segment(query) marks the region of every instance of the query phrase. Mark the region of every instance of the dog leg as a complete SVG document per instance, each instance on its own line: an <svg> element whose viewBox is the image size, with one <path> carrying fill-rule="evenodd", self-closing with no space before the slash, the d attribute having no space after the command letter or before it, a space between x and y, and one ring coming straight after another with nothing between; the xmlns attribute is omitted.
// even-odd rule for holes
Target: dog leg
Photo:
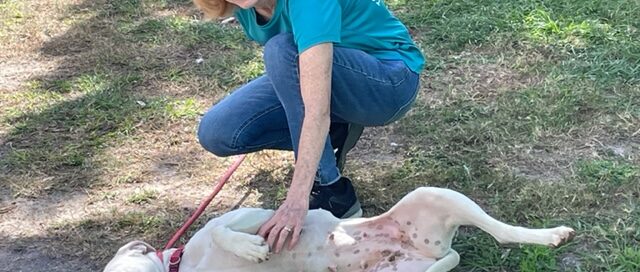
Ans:
<svg viewBox="0 0 640 272"><path fill-rule="evenodd" d="M256 234L260 226L273 216L274 211L254 208L243 208L225 214L212 220L190 240L192 241L212 241L215 247L230 252L239 257L254 262L261 262L268 258L269 247L265 242L264 238Z"/></svg>
<svg viewBox="0 0 640 272"><path fill-rule="evenodd" d="M440 259L428 268L425 272L440 272L449 271L456 267L459 264L460 260L460 256L455 250L451 249L450 250L444 257Z"/></svg>
<svg viewBox="0 0 640 272"><path fill-rule="evenodd" d="M434 259L426 259L418 257L407 257L403 258L399 257L399 258L391 261L388 259L384 259L379 262L372 267L368 269L361 266L360 268L367 272L394 272L398 271L407 272L425 272L425 267L429 267L428 272L434 272L449 271L447 270L431 270L430 268L434 266ZM456 263L453 267L455 267ZM389 256L392 257L393 255Z"/></svg>
<svg viewBox="0 0 640 272"><path fill-rule="evenodd" d="M451 243L457 229L460 225L471 225L476 226L493 236L499 243L519 243L538 244L552 246L557 246L570 240L575 234L574 230L564 226L546 229L531 229L509 225L493 218L483 211L481 207L464 195L448 189L428 187L423 187L415 190L407 195L386 213L380 216L380 220L391 220L398 226L399 230L405 233L411 244L417 248L427 257L438 259L427 272L448 271L457 265L460 257L451 248Z"/></svg>
<svg viewBox="0 0 640 272"><path fill-rule="evenodd" d="M560 245L572 239L575 234L573 229L563 226L554 228L538 229L532 229L509 225L502 222L490 216L485 212L474 202L463 194L451 190L439 188L419 188L421 194L428 195L428 199L433 199L441 212L448 214L446 222L448 228L455 228L460 225L473 225L492 235L499 243L521 243L545 245L555 247Z"/></svg>
<svg viewBox="0 0 640 272"><path fill-rule="evenodd" d="M233 217L223 222L225 223L215 227L212 231L213 239L214 243L222 249L233 253L237 256L253 262L262 262L268 258L269 248L263 237L256 234L260 226L272 217L274 212L270 210L258 209L247 209L233 211Z"/></svg>

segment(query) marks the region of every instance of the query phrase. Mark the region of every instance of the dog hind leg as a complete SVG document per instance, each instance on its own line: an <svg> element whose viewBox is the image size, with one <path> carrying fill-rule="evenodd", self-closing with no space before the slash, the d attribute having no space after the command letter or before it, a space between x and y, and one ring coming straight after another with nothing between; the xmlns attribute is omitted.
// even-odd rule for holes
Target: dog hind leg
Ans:
<svg viewBox="0 0 640 272"><path fill-rule="evenodd" d="M459 264L460 260L460 256L455 250L451 249L450 250L447 254L432 265L424 272L438 272L449 271L456 267Z"/></svg>
<svg viewBox="0 0 640 272"><path fill-rule="evenodd" d="M473 201L464 195L449 189L435 188L422 188L426 194L435 194L438 199L438 204L450 214L450 227L456 227L460 225L473 225L492 235L499 243L518 243L537 244L551 246L558 246L572 239L575 234L573 229L563 226L553 228L537 229L533 229L510 225L502 222L490 216L479 206Z"/></svg>

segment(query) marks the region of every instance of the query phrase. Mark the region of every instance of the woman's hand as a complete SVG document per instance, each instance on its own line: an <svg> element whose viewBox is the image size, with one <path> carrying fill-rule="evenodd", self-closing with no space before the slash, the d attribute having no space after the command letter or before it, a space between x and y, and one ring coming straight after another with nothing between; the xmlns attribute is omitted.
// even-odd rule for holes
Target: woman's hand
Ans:
<svg viewBox="0 0 640 272"><path fill-rule="evenodd" d="M272 252L279 253L283 247L286 240L290 235L291 237L288 247L289 251L293 249L299 240L302 229L309 205L308 195L296 196L290 195L278 209L272 218L262 225L258 232L259 235L265 238Z"/></svg>

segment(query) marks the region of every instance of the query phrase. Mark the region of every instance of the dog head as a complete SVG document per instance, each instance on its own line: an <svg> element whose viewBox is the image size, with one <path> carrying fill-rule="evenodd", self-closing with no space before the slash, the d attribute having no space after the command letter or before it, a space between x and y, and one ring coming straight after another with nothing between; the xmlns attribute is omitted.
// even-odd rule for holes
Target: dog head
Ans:
<svg viewBox="0 0 640 272"><path fill-rule="evenodd" d="M148 244L142 241L133 241L121 247L111 261L107 265L104 270L104 272L164 272L165 270L162 263L155 253L155 249Z"/></svg>

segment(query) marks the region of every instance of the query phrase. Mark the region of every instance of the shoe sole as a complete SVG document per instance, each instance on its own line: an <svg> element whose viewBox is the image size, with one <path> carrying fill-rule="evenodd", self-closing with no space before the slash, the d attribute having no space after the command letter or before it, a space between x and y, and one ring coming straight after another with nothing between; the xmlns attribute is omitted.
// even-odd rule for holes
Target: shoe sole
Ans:
<svg viewBox="0 0 640 272"><path fill-rule="evenodd" d="M342 219L349 219L358 218L362 217L363 213L363 210L361 209L361 205L359 201L355 201L357 202L353 205L351 207L341 218Z"/></svg>

